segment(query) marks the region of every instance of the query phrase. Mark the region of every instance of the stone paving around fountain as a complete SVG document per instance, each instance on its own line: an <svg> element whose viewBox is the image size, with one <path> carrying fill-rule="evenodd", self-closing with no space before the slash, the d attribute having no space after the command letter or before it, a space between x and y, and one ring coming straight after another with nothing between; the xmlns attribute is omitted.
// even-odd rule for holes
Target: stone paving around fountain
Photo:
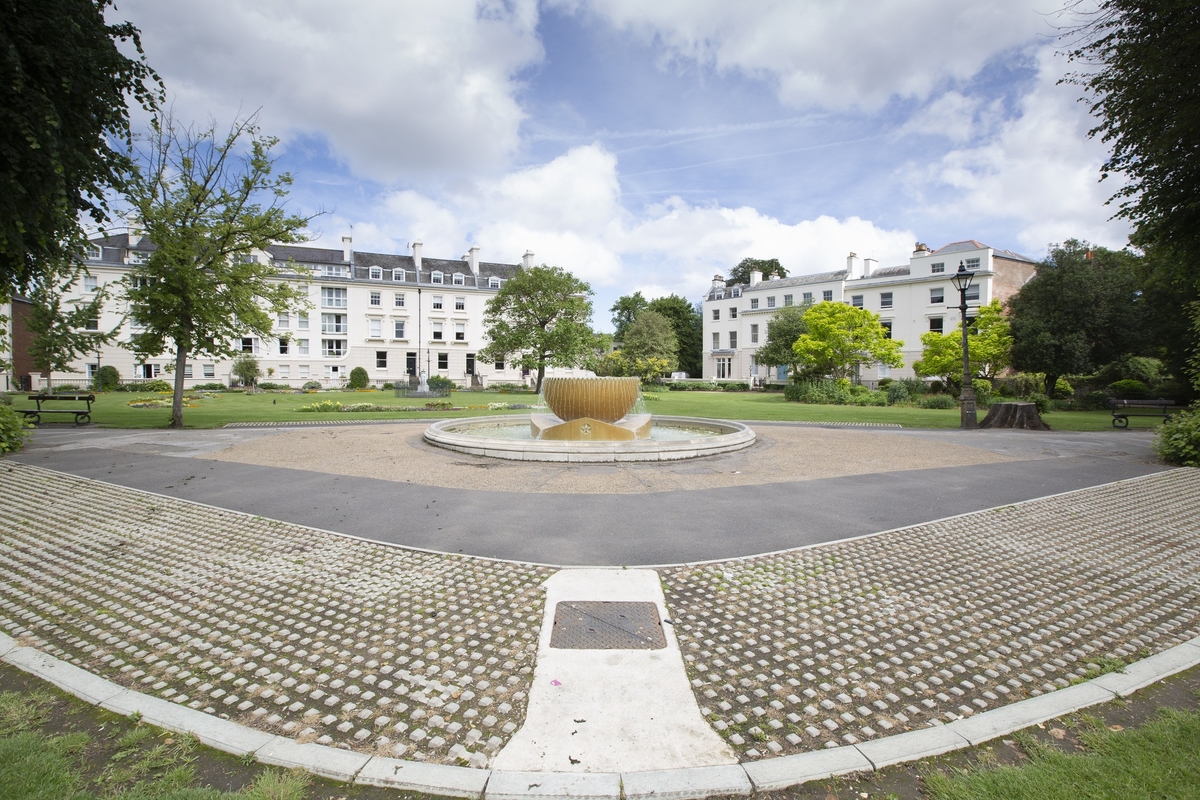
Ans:
<svg viewBox="0 0 1200 800"><path fill-rule="evenodd" d="M413 551L56 473L5 460L0 469L0 632L130 688L272 733L354 751L436 763L485 766L505 747L525 720L545 609L541 584L557 571L549 567ZM743 762L861 742L951 721L1071 685L1114 663L1156 653L1200 635L1200 470L1180 469L847 541L776 554L658 569L667 605L698 709Z"/></svg>

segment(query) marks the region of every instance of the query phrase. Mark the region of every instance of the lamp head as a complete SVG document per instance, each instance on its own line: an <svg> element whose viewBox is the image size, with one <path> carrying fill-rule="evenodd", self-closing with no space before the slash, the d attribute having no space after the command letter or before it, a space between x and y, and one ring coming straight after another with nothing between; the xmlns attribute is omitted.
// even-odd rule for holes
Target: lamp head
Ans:
<svg viewBox="0 0 1200 800"><path fill-rule="evenodd" d="M951 281L957 291L963 292L970 287L975 273L971 271L966 270L964 261L960 261L959 269L951 279Z"/></svg>

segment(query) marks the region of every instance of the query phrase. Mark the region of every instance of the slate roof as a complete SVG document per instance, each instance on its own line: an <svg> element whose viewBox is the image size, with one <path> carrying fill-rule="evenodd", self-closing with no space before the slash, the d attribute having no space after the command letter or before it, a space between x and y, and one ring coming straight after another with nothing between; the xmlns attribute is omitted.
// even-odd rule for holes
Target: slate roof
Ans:
<svg viewBox="0 0 1200 800"><path fill-rule="evenodd" d="M934 251L930 254L943 255L979 249L992 249L995 255L1004 258L1032 263L1036 263L1033 259L1010 250L993 248L974 239L950 243Z"/></svg>

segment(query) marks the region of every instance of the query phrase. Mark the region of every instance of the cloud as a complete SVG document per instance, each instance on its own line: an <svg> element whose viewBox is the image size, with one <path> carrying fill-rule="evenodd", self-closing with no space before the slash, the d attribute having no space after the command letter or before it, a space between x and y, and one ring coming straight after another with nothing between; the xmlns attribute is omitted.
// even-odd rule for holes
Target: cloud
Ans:
<svg viewBox="0 0 1200 800"><path fill-rule="evenodd" d="M770 0L656 0L650 3L639 0L552 0L551 5L572 13L589 16L661 47L668 59L775 81L781 102L796 107L819 106L832 109L878 109L894 97L924 99L948 82L965 81L976 75L989 60L1008 49L1028 43L1034 35L1053 33L1045 17L1030 7L1028 0L999 0L987 3L965 3L958 0L922 0L900 3L889 0L795 0L781 3ZM1060 4L1047 4L1046 11L1055 10Z"/></svg>
<svg viewBox="0 0 1200 800"><path fill-rule="evenodd" d="M361 0L350 5L329 0L212 0L202 3L179 0L126 0L109 16L129 19L141 29L149 63L161 74L182 119L229 121L236 114L262 108L264 129L279 136L315 134L327 138L336 154L356 175L389 184L397 178L504 168L519 145L519 127L525 115L517 100L517 72L542 60L535 0L421 2L417 0Z"/></svg>

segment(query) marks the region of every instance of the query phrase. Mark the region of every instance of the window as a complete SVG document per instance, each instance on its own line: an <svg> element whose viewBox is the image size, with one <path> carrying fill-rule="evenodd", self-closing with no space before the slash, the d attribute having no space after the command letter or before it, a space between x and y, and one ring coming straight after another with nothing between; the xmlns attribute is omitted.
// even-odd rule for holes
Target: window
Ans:
<svg viewBox="0 0 1200 800"><path fill-rule="evenodd" d="M931 273L936 274L940 274L945 272L945 266L944 262L940 262L931 264Z"/></svg>
<svg viewBox="0 0 1200 800"><path fill-rule="evenodd" d="M394 339L404 339L405 337L406 320L394 320Z"/></svg>
<svg viewBox="0 0 1200 800"><path fill-rule="evenodd" d="M944 301L944 288L930 288L930 304L942 304Z"/></svg>
<svg viewBox="0 0 1200 800"><path fill-rule="evenodd" d="M288 329L290 326L290 317L287 313L281 312L277 314L277 328L282 329Z"/></svg>
<svg viewBox="0 0 1200 800"><path fill-rule="evenodd" d="M737 319L738 314L738 310L736 307L732 307L729 311L730 311L729 316L730 319Z"/></svg>
<svg viewBox="0 0 1200 800"><path fill-rule="evenodd" d="M465 323L455 323L455 341L462 342L466 342L465 327Z"/></svg>
<svg viewBox="0 0 1200 800"><path fill-rule="evenodd" d="M309 319L307 313L300 313L298 316L298 321L297 328L301 330L307 330L309 327Z"/></svg>
<svg viewBox="0 0 1200 800"><path fill-rule="evenodd" d="M344 314L322 314L321 317L322 322L321 327L321 332L325 334L344 334L348 333L348 316Z"/></svg>
<svg viewBox="0 0 1200 800"><path fill-rule="evenodd" d="M741 297L742 293L741 287L733 287L731 294L732 297L736 298Z"/></svg>
<svg viewBox="0 0 1200 800"><path fill-rule="evenodd" d="M369 333L369 338L374 339L382 338L381 328L382 330L382 320L378 319L368 319Z"/></svg>
<svg viewBox="0 0 1200 800"><path fill-rule="evenodd" d="M891 339L892 337L893 321L889 320L885 320L880 323L882 328L884 329L884 334L886 339Z"/></svg>
<svg viewBox="0 0 1200 800"><path fill-rule="evenodd" d="M886 309L893 308L893 292L882 292L880 295L880 307Z"/></svg>
<svg viewBox="0 0 1200 800"><path fill-rule="evenodd" d="M443 296L436 295L432 297L432 310L443 310Z"/></svg>
<svg viewBox="0 0 1200 800"><path fill-rule="evenodd" d="M767 299L767 308L772 308L776 307L776 298L773 296L769 296Z"/></svg>
<svg viewBox="0 0 1200 800"><path fill-rule="evenodd" d="M435 271L431 273L431 284L444 284L444 274L439 271Z"/></svg>
<svg viewBox="0 0 1200 800"><path fill-rule="evenodd" d="M885 364L880 364L877 368L877 377L882 379L883 378L890 378L890 366Z"/></svg>
<svg viewBox="0 0 1200 800"><path fill-rule="evenodd" d="M719 357L715 359L716 363L716 379L727 379L732 377L732 357Z"/></svg>
<svg viewBox="0 0 1200 800"><path fill-rule="evenodd" d="M502 360L495 362L495 369L498 371L504 371L505 367L505 362Z"/></svg>
<svg viewBox="0 0 1200 800"><path fill-rule="evenodd" d="M280 378L290 378L290 365L279 365L279 374Z"/></svg>
<svg viewBox="0 0 1200 800"><path fill-rule="evenodd" d="M309 365L298 365L298 377L303 378L308 378L310 375L310 369Z"/></svg>
<svg viewBox="0 0 1200 800"><path fill-rule="evenodd" d="M392 272L392 277L393 281L398 282L402 282L406 280L406 274L405 270L401 269L394 269Z"/></svg>
<svg viewBox="0 0 1200 800"><path fill-rule="evenodd" d="M757 344L759 340L759 326L756 324L752 324L750 327L750 342L753 344Z"/></svg>
<svg viewBox="0 0 1200 800"><path fill-rule="evenodd" d="M943 333L943 317L934 317L929 319L929 330L940 334Z"/></svg>
<svg viewBox="0 0 1200 800"><path fill-rule="evenodd" d="M86 247L85 252L87 258L93 260L100 260L102 256L101 247L90 245Z"/></svg>
<svg viewBox="0 0 1200 800"><path fill-rule="evenodd" d="M980 288L978 284L970 286L966 291L965 297L968 302L973 301L978 301L980 298Z"/></svg>
<svg viewBox="0 0 1200 800"><path fill-rule="evenodd" d="M145 264L149 259L149 253L138 251L130 251L129 258L129 263L134 264Z"/></svg>
<svg viewBox="0 0 1200 800"><path fill-rule="evenodd" d="M737 349L737 332L729 332L729 345L730 349Z"/></svg>
<svg viewBox="0 0 1200 800"><path fill-rule="evenodd" d="M375 307L381 307L381 292L377 291L372 291L369 295L369 305Z"/></svg>
<svg viewBox="0 0 1200 800"><path fill-rule="evenodd" d="M322 303L322 307L331 308L343 308L347 307L347 290L344 288L322 287L321 291Z"/></svg>
<svg viewBox="0 0 1200 800"><path fill-rule="evenodd" d="M290 341L286 338L280 338L278 341L278 352L281 356L289 354Z"/></svg>
<svg viewBox="0 0 1200 800"><path fill-rule="evenodd" d="M449 358L448 353L437 353L437 370L449 370Z"/></svg>
<svg viewBox="0 0 1200 800"><path fill-rule="evenodd" d="M83 278L83 290L86 292L94 292L98 291L98 279L96 276L86 275Z"/></svg>
<svg viewBox="0 0 1200 800"><path fill-rule="evenodd" d="M452 280L453 284L459 286L465 285L465 278L463 274L459 273L455 273Z"/></svg>
<svg viewBox="0 0 1200 800"><path fill-rule="evenodd" d="M322 339L322 355L328 357L343 357L346 353L346 344L345 340L337 339Z"/></svg>
<svg viewBox="0 0 1200 800"><path fill-rule="evenodd" d="M307 356L310 354L309 347L309 339L296 339L297 349L297 354L301 356Z"/></svg>
<svg viewBox="0 0 1200 800"><path fill-rule="evenodd" d="M443 323L433 323L432 328L432 340L439 341L443 339Z"/></svg>
<svg viewBox="0 0 1200 800"><path fill-rule="evenodd" d="M382 280L383 276L383 272L382 268L375 266L371 266L369 269L369 280Z"/></svg>
<svg viewBox="0 0 1200 800"><path fill-rule="evenodd" d="M813 292L803 292L802 295L802 301L807 304L813 301Z"/></svg>
<svg viewBox="0 0 1200 800"><path fill-rule="evenodd" d="M376 367L379 369L387 369L387 351L376 351L375 358L376 356Z"/></svg>
<svg viewBox="0 0 1200 800"><path fill-rule="evenodd" d="M241 351L244 352L253 353L256 351L255 344L255 339L250 337L241 338Z"/></svg>
<svg viewBox="0 0 1200 800"><path fill-rule="evenodd" d="M474 353L468 353L466 356L466 374L471 375L475 375L475 365L476 357Z"/></svg>
<svg viewBox="0 0 1200 800"><path fill-rule="evenodd" d="M822 297L823 301L833 301L833 290L824 290L822 293Z"/></svg>
<svg viewBox="0 0 1200 800"><path fill-rule="evenodd" d="M712 332L712 349L716 350L720 349L719 338L719 332Z"/></svg>
<svg viewBox="0 0 1200 800"><path fill-rule="evenodd" d="M405 308L406 304L406 294L398 292L394 294L394 300L393 304L394 308Z"/></svg>
<svg viewBox="0 0 1200 800"><path fill-rule="evenodd" d="M84 329L88 331L99 331L99 319L95 317L86 320L84 325Z"/></svg>
<svg viewBox="0 0 1200 800"><path fill-rule="evenodd" d="M784 306L787 307L794 305L793 294L784 294Z"/></svg>
<svg viewBox="0 0 1200 800"><path fill-rule="evenodd" d="M461 311L465 310L465 297L454 297L454 307L456 311Z"/></svg>
<svg viewBox="0 0 1200 800"><path fill-rule="evenodd" d="M488 287L492 289L500 289L500 279L497 277L490 277L488 281Z"/></svg>
<svg viewBox="0 0 1200 800"><path fill-rule="evenodd" d="M193 378L193 364L185 364L184 369L184 378L189 379Z"/></svg>
<svg viewBox="0 0 1200 800"><path fill-rule="evenodd" d="M750 307L752 311L759 308L759 298L752 298L750 301Z"/></svg>
<svg viewBox="0 0 1200 800"><path fill-rule="evenodd" d="M251 264L258 263L259 259L258 254L238 254L236 257L238 262L244 264Z"/></svg>
<svg viewBox="0 0 1200 800"><path fill-rule="evenodd" d="M205 378L215 378L215 364L202 364L202 376Z"/></svg>
<svg viewBox="0 0 1200 800"><path fill-rule="evenodd" d="M349 267L341 265L327 264L318 265L317 271L319 276L324 277L333 277L342 278L349 277Z"/></svg>
<svg viewBox="0 0 1200 800"><path fill-rule="evenodd" d="M974 271L979 270L980 266L980 258L969 258L965 260L965 265L966 269L970 271Z"/></svg>
<svg viewBox="0 0 1200 800"><path fill-rule="evenodd" d="M712 308L712 317L713 321L720 321L720 308Z"/></svg>
<svg viewBox="0 0 1200 800"><path fill-rule="evenodd" d="M342 365L326 365L324 369L324 375L326 379L337 379L342 376L344 369Z"/></svg>
<svg viewBox="0 0 1200 800"><path fill-rule="evenodd" d="M864 295L851 295L851 306L858 308L863 308L864 302Z"/></svg>
<svg viewBox="0 0 1200 800"><path fill-rule="evenodd" d="M412 376L416 376L417 372L417 352L406 352L406 374Z"/></svg>

